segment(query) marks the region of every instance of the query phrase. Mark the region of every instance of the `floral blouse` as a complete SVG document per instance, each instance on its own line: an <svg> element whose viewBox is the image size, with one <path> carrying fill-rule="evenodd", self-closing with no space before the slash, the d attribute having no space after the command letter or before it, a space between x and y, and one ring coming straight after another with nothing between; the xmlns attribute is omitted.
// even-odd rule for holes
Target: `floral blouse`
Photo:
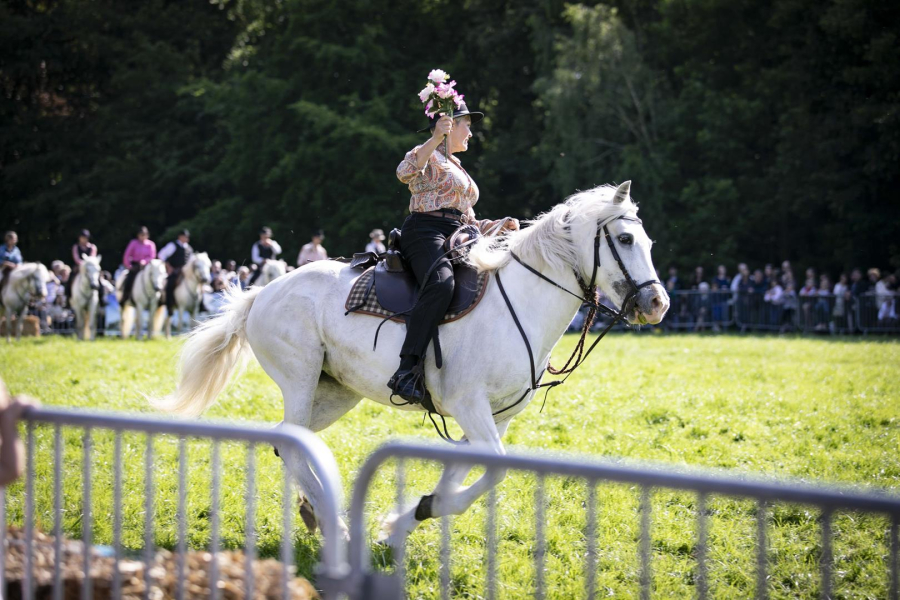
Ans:
<svg viewBox="0 0 900 600"><path fill-rule="evenodd" d="M396 171L398 179L409 186L411 197L409 208L410 212L427 212L444 209L454 209L474 217L472 209L479 199L478 187L462 166L458 159L452 157L448 160L443 153L443 144L432 153L423 169L417 169L417 153L421 146L417 146L408 152Z"/></svg>

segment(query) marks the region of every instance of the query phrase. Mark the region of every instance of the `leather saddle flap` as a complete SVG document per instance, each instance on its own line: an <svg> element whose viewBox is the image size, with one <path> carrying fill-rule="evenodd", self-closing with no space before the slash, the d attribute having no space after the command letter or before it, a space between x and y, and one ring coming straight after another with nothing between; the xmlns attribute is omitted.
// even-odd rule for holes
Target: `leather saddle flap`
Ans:
<svg viewBox="0 0 900 600"><path fill-rule="evenodd" d="M410 310L415 304L418 294L418 285L414 275L411 271L393 272L386 270L383 261L374 268L374 286L379 304L390 313L401 313ZM447 313L460 313L470 306L476 300L478 289L478 275L474 268L467 265L455 264L454 269L455 286L452 299Z"/></svg>

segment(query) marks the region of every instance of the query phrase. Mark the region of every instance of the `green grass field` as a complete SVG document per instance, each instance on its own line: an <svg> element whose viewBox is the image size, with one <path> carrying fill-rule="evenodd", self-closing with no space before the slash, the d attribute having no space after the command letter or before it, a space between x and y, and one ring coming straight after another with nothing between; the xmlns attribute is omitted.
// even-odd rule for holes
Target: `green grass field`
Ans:
<svg viewBox="0 0 900 600"><path fill-rule="evenodd" d="M622 335L604 340L587 365L551 395L542 414L536 402L512 422L505 442L523 448L724 469L734 473L829 482L900 491L900 344L893 341L720 336ZM178 343L107 340L85 345L66 339L47 338L0 346L0 374L12 392L33 394L48 405L150 413L142 394L161 394L173 389ZM653 493L652 561L654 596L680 598L695 594L696 495L659 490ZM775 504L768 525L771 598L817 597L820 584L817 561L820 550L818 511L809 507ZM716 496L710 500L710 592L717 598L743 597L755 593L756 504ZM578 479L548 478L546 586L550 598L582 597L586 484ZM599 527L598 590L602 596L631 597L638 591L638 488L600 483L597 491ZM880 516L840 513L834 518L835 597L878 598L887 596L888 522ZM499 595L524 598L534 586L534 477L514 472L498 487ZM418 417L364 402L322 436L338 459L347 497L360 464L381 442L399 436L436 440L433 430ZM483 597L485 561L484 533L485 501L481 499L468 513L451 521L453 558L451 574L455 597ZM206 417L276 423L281 419L281 398L274 384L254 362ZM279 537L280 463L268 448L257 448L259 552L276 555ZM236 443L222 447L223 480L222 511L223 546L238 547L243 541L243 495L246 449ZM176 441L158 438L155 443L156 543L168 547L175 545ZM410 537L407 565L410 597L437 597L439 542L439 521L428 521ZM190 447L189 520L191 544L202 547L209 537L210 445L194 441ZM144 437L126 434L124 514L128 547L142 546ZM99 543L111 542L112 504L111 434L94 433L94 538ZM81 537L80 430L65 433L64 528L70 536ZM52 430L36 428L36 524L52 531ZM379 475L369 495L371 532L394 503L393 470L389 464ZM408 497L428 492L439 474L434 464L408 464ZM311 578L319 541L301 528L297 531L299 572ZM22 520L21 483L10 492L10 519ZM575 342L567 336L557 353L562 356Z"/></svg>

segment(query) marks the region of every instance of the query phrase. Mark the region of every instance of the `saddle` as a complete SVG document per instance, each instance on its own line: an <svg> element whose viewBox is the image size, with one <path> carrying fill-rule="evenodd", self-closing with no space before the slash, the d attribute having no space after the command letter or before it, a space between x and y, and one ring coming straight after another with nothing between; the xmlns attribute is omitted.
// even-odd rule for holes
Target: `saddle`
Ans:
<svg viewBox="0 0 900 600"><path fill-rule="evenodd" d="M364 253L355 254L350 267L364 270L353 285L345 303L347 314L351 312L376 316L402 323L417 301L419 288L416 278L402 256L401 235L397 228L390 232L388 248L384 254ZM441 321L441 325L461 318L473 310L484 295L488 278L487 272L480 274L464 260L470 246L465 244L479 235L478 229L470 225L464 225L447 239L445 249L453 265L455 284L453 297L447 312Z"/></svg>

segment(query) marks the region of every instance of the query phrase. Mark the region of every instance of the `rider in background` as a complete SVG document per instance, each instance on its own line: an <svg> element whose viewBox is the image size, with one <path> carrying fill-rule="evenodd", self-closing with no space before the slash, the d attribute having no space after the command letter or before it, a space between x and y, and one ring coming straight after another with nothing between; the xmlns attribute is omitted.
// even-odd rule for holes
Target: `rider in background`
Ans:
<svg viewBox="0 0 900 600"><path fill-rule="evenodd" d="M4 237L5 244L0 247L0 290L2 290L6 284L8 277L8 273L24 261L21 252L17 246L18 239L17 234L13 231L7 231Z"/></svg>
<svg viewBox="0 0 900 600"><path fill-rule="evenodd" d="M313 232L311 236L311 241L303 246L300 251L297 258L297 266L299 267L311 262L322 260L326 260L328 256L327 252L322 245L324 238L324 232L320 229Z"/></svg>
<svg viewBox="0 0 900 600"><path fill-rule="evenodd" d="M130 241L124 254L122 263L125 268L129 270L123 285L123 294L120 304L124 307L126 303L131 297L131 293L135 278L142 268L152 260L156 258L156 246L154 242L149 239L149 232L146 226L142 226L138 231L136 238Z"/></svg>
<svg viewBox="0 0 900 600"><path fill-rule="evenodd" d="M193 255L193 250L189 243L190 232L185 229L179 232L175 240L169 242L159 251L158 258L166 262L168 274L165 291L165 303L169 315L173 315L173 308L175 304L175 290L180 278L181 270Z"/></svg>
<svg viewBox="0 0 900 600"><path fill-rule="evenodd" d="M81 264L83 263L82 255L93 257L97 256L98 252L97 246L90 242L91 235L87 229L83 229L79 234L77 243L72 246L72 256L74 265L71 276L66 283L66 298L71 299L72 284L76 276L80 271ZM101 297L101 306L103 301Z"/></svg>
<svg viewBox="0 0 900 600"><path fill-rule="evenodd" d="M281 246L271 238L273 232L269 227L265 226L259 230L259 240L253 244L251 251L251 260L258 266L250 280L248 285L252 285L262 272L263 265L269 260L275 260L277 256L281 254L282 250Z"/></svg>
<svg viewBox="0 0 900 600"><path fill-rule="evenodd" d="M370 241L365 247L365 251L380 255L386 252L385 246L382 241L386 239L382 229L374 229L369 233Z"/></svg>

